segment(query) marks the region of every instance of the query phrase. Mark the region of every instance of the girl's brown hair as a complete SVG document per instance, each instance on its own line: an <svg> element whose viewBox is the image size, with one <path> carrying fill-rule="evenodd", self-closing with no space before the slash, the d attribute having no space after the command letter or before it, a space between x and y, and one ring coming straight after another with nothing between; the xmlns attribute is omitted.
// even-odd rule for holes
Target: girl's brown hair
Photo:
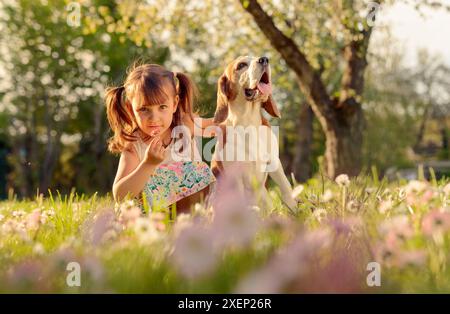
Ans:
<svg viewBox="0 0 450 314"><path fill-rule="evenodd" d="M138 137L134 134L138 129L132 110L131 99L136 96L142 97L144 105L158 105L166 102L170 92L174 99L177 94L179 97L178 107L174 115L171 128L182 124L182 114L187 114L193 121L193 104L194 100L197 95L197 89L194 83L186 74L178 72L172 72L157 64L143 64L141 65L134 65L128 73L126 80L122 86L106 88L105 97L107 116L111 128L114 134L108 141L108 150L113 153L121 153L126 149L127 143L136 141ZM169 90L166 86L170 86Z"/></svg>

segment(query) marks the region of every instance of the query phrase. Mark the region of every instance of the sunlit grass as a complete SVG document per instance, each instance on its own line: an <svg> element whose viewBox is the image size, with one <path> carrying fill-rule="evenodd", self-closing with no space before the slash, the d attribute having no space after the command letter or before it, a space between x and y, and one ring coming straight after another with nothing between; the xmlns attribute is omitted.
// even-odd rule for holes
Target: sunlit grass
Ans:
<svg viewBox="0 0 450 314"><path fill-rule="evenodd" d="M0 202L0 291L77 293L81 292L194 293L352 291L373 292L450 292L449 258L450 204L450 184L444 180L396 181L376 180L376 173L372 176L361 176L348 181L341 178L337 183L317 176L298 189L299 214L291 215L280 199L278 188L271 188L269 193L275 207L266 211L257 208L236 208L236 204L223 204L220 215L200 204L188 215L171 216L162 208L152 210L144 202L144 211L129 199L116 205L110 197L78 195L74 190L68 196L53 192L47 197L38 196L33 200L19 201L11 194L9 200ZM367 287L367 262L378 261L381 266L381 287ZM69 287L65 278L71 272L65 268L72 261L81 265L81 287ZM230 199L234 198L234 191L230 191Z"/></svg>

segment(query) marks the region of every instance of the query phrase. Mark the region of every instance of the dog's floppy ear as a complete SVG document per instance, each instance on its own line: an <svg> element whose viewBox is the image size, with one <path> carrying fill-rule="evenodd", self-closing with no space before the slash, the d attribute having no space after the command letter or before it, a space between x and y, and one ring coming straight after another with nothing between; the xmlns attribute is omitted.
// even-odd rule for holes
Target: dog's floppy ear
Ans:
<svg viewBox="0 0 450 314"><path fill-rule="evenodd" d="M231 83L224 73L220 78L218 83L217 102L216 109L213 121L215 124L219 124L226 120L228 113L228 105L229 101L235 99L236 95Z"/></svg>
<svg viewBox="0 0 450 314"><path fill-rule="evenodd" d="M281 115L274 100L273 99L272 95L269 95L269 96L266 102L262 103L262 109L263 107L266 111L268 113L272 116L280 119Z"/></svg>

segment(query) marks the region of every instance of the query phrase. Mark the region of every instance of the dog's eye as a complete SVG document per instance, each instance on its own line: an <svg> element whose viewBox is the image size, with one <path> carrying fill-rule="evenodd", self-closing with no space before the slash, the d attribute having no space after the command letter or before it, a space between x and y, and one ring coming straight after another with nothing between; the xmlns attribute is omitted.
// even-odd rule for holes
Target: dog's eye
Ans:
<svg viewBox="0 0 450 314"><path fill-rule="evenodd" d="M240 70L247 66L247 63L243 62L242 62L238 64L236 69L239 70Z"/></svg>

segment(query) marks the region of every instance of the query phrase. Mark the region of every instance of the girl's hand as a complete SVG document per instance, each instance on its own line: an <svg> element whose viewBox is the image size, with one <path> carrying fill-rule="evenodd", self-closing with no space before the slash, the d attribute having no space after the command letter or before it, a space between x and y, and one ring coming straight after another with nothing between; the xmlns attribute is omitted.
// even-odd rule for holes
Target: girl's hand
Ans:
<svg viewBox="0 0 450 314"><path fill-rule="evenodd" d="M144 162L147 164L155 166L159 164L164 160L166 155L167 150L168 149L163 147L162 142L159 136L156 136L151 139L144 156L145 156Z"/></svg>

